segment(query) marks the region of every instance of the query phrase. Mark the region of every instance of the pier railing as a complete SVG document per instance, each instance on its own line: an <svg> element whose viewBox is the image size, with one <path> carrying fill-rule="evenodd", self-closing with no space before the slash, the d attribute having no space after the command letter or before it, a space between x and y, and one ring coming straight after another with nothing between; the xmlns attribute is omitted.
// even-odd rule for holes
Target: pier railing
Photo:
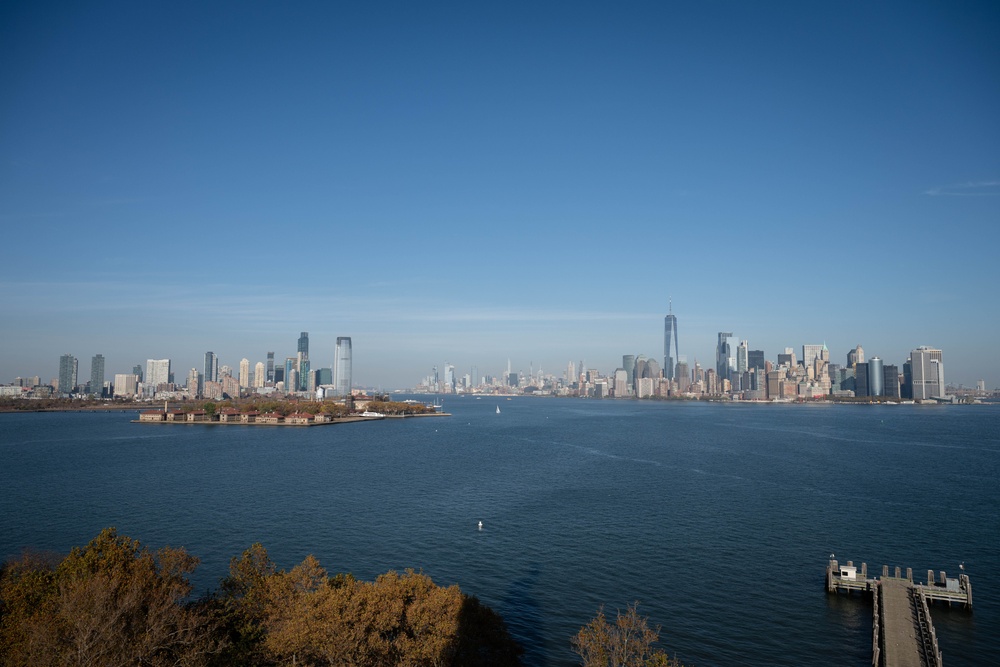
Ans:
<svg viewBox="0 0 1000 667"><path fill-rule="evenodd" d="M881 658L881 629L882 625L880 607L880 596L878 591L875 591L873 595L874 614L873 618L872 663L872 667L879 667Z"/></svg>
<svg viewBox="0 0 1000 667"><path fill-rule="evenodd" d="M919 587L910 589L917 614L917 621L919 625L918 635L921 641L921 651L925 663L929 667L942 667L942 655L939 648L935 630L930 618L930 612L928 607L927 598L923 591Z"/></svg>
<svg viewBox="0 0 1000 667"><path fill-rule="evenodd" d="M911 568L906 568L904 577L901 567L895 567L892 577L888 566L883 566L881 579L868 577L866 562L857 569L851 560L842 568L838 561L831 558L826 569L826 588L828 593L844 593L851 595L856 591L862 595L873 595L872 667L892 667L900 662L902 653L919 658L920 663L929 667L942 667L942 656L930 614L929 603L934 601L960 605L971 611L972 605L972 587L968 576L964 572L957 578L949 579L943 570L936 579L932 570L927 570L927 584L914 583ZM890 605L883 594L883 582L894 591ZM891 622L892 637L887 637L887 628ZM886 642L891 640L893 651L889 652ZM900 586L905 587L906 595L902 598ZM903 646L899 646L902 634L909 638L902 640ZM912 636L906 629L912 625Z"/></svg>

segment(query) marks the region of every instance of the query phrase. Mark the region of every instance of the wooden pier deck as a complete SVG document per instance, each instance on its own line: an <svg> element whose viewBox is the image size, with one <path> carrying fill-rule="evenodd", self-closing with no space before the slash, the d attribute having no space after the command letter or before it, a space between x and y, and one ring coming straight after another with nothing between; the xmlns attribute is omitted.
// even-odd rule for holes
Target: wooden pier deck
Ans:
<svg viewBox="0 0 1000 667"><path fill-rule="evenodd" d="M913 583L912 570L908 567L904 578L899 567L895 568L894 576L890 576L888 566L883 566L882 578L868 578L867 565L863 562L859 572L850 560L846 566L840 566L837 560L831 559L827 565L826 584L828 593L858 593L873 596L872 667L942 667L942 658L930 614L928 602L935 601L960 604L967 609L972 608L972 588L968 576L963 573L958 579L948 579L944 571L940 572L939 582L935 580L933 571L927 571L927 584Z"/></svg>

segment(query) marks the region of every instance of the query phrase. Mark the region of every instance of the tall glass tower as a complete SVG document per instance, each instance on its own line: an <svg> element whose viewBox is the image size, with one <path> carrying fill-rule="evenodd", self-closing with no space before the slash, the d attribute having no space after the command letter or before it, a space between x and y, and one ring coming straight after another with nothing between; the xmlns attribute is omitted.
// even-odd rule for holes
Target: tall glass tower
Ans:
<svg viewBox="0 0 1000 667"><path fill-rule="evenodd" d="M68 395L73 392L77 382L78 362L77 358L70 354L65 354L60 357L59 372L59 393Z"/></svg>
<svg viewBox="0 0 1000 667"><path fill-rule="evenodd" d="M718 332L718 341L716 355L716 371L719 381L731 379L730 366L729 360L731 352L731 348L727 339L734 337L732 332Z"/></svg>
<svg viewBox="0 0 1000 667"><path fill-rule="evenodd" d="M669 313L665 318L664 341L664 364L663 369L664 377L673 380L676 360L679 359L679 353L677 333L677 318L672 313L672 300L669 301ZM673 340L675 357L670 357L670 349Z"/></svg>
<svg viewBox="0 0 1000 667"><path fill-rule="evenodd" d="M333 370L335 391L336 395L346 396L350 395L352 384L352 343L350 337L338 337L336 341L336 353Z"/></svg>
<svg viewBox="0 0 1000 667"><path fill-rule="evenodd" d="M105 373L105 360L102 354L98 354L92 357L91 368L91 374L90 393L95 396L102 397Z"/></svg>
<svg viewBox="0 0 1000 667"><path fill-rule="evenodd" d="M214 352L210 351L205 353L204 378L204 382L218 382L219 378L219 366L218 359Z"/></svg>
<svg viewBox="0 0 1000 667"><path fill-rule="evenodd" d="M873 356L868 362L868 396L884 396L884 372L882 359L877 356Z"/></svg>
<svg viewBox="0 0 1000 667"><path fill-rule="evenodd" d="M301 332L299 339L298 338L297 352L303 354L305 358L308 358L309 352L309 345L308 332Z"/></svg>

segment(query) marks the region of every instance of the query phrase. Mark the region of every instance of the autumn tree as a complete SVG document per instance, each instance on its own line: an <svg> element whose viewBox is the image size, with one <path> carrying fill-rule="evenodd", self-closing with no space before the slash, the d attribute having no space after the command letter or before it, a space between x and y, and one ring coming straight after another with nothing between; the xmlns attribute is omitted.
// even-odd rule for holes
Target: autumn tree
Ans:
<svg viewBox="0 0 1000 667"><path fill-rule="evenodd" d="M165 547L154 553L109 527L83 548L75 548L57 565L28 556L4 566L0 580L0 645L6 665L108 665L112 664L171 665L202 665L221 649L222 641L217 633L218 622L204 606L185 602L192 589L187 578L199 561L181 549Z"/></svg>
<svg viewBox="0 0 1000 667"><path fill-rule="evenodd" d="M232 644L241 652L233 660L245 664L344 665L352 666L413 665L441 666L518 665L519 651L499 616L462 593L457 586L437 587L428 576L408 570L404 573L388 572L372 582L359 581L348 575L329 576L312 555L291 570L276 572L262 547L256 545L231 563L231 576L222 584L227 607L240 628Z"/></svg>
<svg viewBox="0 0 1000 667"><path fill-rule="evenodd" d="M288 571L279 571L261 544L255 544L233 561L218 593L195 601L187 601L192 589L187 577L199 562L183 550L166 547L153 553L136 541L107 528L84 548L74 548L66 558L26 555L0 568L0 665L138 665L143 666L302 665L469 667L519 665L520 650L498 615L454 586L437 587L428 576L410 570L383 574L371 583L341 573L331 577L312 555Z"/></svg>
<svg viewBox="0 0 1000 667"><path fill-rule="evenodd" d="M597 616L584 626L572 640L574 651L581 656L583 667L682 667L677 660L669 658L666 653L652 646L659 640L660 626L652 630L648 625L648 619L639 615L637 610L638 602L627 606L625 613L618 611L614 623L609 623L605 616L603 608L599 609Z"/></svg>

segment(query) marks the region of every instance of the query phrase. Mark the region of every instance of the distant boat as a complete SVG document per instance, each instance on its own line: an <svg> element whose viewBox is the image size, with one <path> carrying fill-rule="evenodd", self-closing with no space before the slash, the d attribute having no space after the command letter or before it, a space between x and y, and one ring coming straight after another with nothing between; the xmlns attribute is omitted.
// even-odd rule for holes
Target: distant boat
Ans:
<svg viewBox="0 0 1000 667"><path fill-rule="evenodd" d="M500 414L501 412L501 411L498 404L496 407L496 414Z"/></svg>
<svg viewBox="0 0 1000 667"><path fill-rule="evenodd" d="M385 417L385 414L372 411L366 411L361 414L362 417Z"/></svg>

